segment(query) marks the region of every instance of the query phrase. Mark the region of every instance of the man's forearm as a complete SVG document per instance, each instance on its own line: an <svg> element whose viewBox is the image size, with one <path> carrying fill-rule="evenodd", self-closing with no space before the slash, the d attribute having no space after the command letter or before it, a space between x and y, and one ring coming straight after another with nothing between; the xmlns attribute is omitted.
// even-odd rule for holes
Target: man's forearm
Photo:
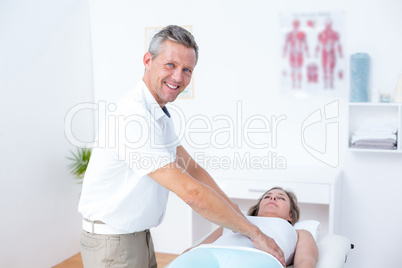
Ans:
<svg viewBox="0 0 402 268"><path fill-rule="evenodd" d="M193 159L184 148L182 145L177 148L177 156L176 163L180 166L189 174L195 179L204 184L210 187L230 204L238 213L242 214L237 204L234 203L223 191L217 184L208 172L201 166L197 163Z"/></svg>
<svg viewBox="0 0 402 268"><path fill-rule="evenodd" d="M260 231L257 227L244 218L240 211L233 207L231 201L220 189L206 171L203 172L202 180L197 180L180 167L177 163L173 162L162 168L148 175L157 182L174 193L191 207L198 213L207 219L219 225L243 234L251 238L252 238L258 235ZM207 184L209 183L213 186Z"/></svg>
<svg viewBox="0 0 402 268"><path fill-rule="evenodd" d="M198 166L193 172L192 176L199 181L207 185L217 192L220 196L226 200L234 209L242 215L242 214L237 204L232 201L224 192L215 181L212 177L205 169L200 166Z"/></svg>

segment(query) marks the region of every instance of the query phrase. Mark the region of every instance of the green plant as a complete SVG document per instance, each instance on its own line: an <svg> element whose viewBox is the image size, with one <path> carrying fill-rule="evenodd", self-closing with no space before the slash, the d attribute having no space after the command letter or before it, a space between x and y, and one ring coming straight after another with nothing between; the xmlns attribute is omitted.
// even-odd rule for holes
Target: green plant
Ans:
<svg viewBox="0 0 402 268"><path fill-rule="evenodd" d="M72 163L68 166L70 170L70 172L78 181L78 183L82 184L85 173L91 156L92 150L91 148L81 148L77 147L77 151L75 154L74 152L70 150L72 156L66 158L72 161Z"/></svg>

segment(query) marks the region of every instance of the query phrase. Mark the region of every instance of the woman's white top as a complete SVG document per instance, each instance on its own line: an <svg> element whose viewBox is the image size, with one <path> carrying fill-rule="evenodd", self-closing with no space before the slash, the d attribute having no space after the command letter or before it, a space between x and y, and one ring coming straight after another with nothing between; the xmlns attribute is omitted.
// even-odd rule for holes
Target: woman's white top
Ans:
<svg viewBox="0 0 402 268"><path fill-rule="evenodd" d="M260 230L268 236L274 239L277 245L281 248L284 253L285 261L288 266L292 262L297 242L297 235L296 231L292 225L284 219L271 217L266 217L246 216L251 222L260 228ZM200 246L205 247L216 247L233 248L250 250L251 249L256 249L255 247L249 238L241 234L237 233L225 228L223 232L221 237L211 244L204 244Z"/></svg>

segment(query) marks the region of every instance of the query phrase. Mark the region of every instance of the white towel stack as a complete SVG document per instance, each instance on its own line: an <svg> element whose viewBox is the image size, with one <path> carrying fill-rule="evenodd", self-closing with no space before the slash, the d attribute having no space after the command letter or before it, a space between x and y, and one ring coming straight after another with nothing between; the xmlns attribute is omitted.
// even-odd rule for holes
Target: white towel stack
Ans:
<svg viewBox="0 0 402 268"><path fill-rule="evenodd" d="M351 139L351 146L355 148L378 149L397 149L397 131L398 133L397 124L386 124L382 125L374 124L367 124L361 127L355 131Z"/></svg>

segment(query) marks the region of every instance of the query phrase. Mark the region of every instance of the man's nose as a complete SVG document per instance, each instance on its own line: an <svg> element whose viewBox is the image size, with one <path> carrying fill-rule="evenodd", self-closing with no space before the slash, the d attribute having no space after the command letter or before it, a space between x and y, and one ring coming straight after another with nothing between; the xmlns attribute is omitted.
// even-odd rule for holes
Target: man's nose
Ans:
<svg viewBox="0 0 402 268"><path fill-rule="evenodd" d="M182 82L182 74L183 76L181 69L177 68L176 68L173 73L172 77L175 81L176 82Z"/></svg>

